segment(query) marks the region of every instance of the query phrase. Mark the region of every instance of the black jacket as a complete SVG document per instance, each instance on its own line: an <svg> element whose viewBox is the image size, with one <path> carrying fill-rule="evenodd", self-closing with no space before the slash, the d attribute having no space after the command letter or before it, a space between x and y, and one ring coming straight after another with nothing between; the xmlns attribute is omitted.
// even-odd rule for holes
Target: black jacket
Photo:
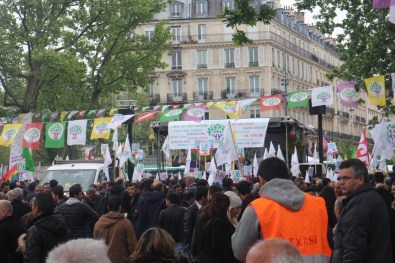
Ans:
<svg viewBox="0 0 395 263"><path fill-rule="evenodd" d="M0 262L9 263L16 263L23 262L23 258L21 253L16 251L18 247L17 240L20 235L26 232L26 228L19 223L13 216L9 216L0 220Z"/></svg>
<svg viewBox="0 0 395 263"><path fill-rule="evenodd" d="M93 235L93 227L96 222L99 218L97 213L90 207L82 202L78 201L74 198L70 198L69 200L64 203L55 211L63 216L68 228L70 231L70 239L85 238L91 238Z"/></svg>
<svg viewBox="0 0 395 263"><path fill-rule="evenodd" d="M59 244L66 242L68 239L68 230L65 221L61 215L43 215L38 217L32 221L31 226L28 230L26 240L26 250L24 253L24 263L44 263L47 256L50 251Z"/></svg>
<svg viewBox="0 0 395 263"><path fill-rule="evenodd" d="M97 212L99 216L101 216L108 213L108 206L107 208L108 201L111 196L119 196L122 200L122 207L124 211L129 211L130 209L130 204L124 202L130 202L130 198L128 198L129 194L128 193L123 186L119 185L113 185L109 190L99 201L96 207L96 212Z"/></svg>
<svg viewBox="0 0 395 263"><path fill-rule="evenodd" d="M190 247L192 240L192 238L196 220L199 210L199 209L195 201L191 206L188 207L185 213L184 218L184 229L185 241Z"/></svg>
<svg viewBox="0 0 395 263"><path fill-rule="evenodd" d="M205 263L213 262L220 263L232 263L238 262L234 256L233 251L231 245L231 237L235 229L231 223L226 218L214 217L206 221L202 221L198 215L192 243L191 252L193 256L197 256L198 262Z"/></svg>
<svg viewBox="0 0 395 263"><path fill-rule="evenodd" d="M336 227L336 232L334 238L334 246L332 260L333 263L349 262L368 263L388 263L392 262L392 256L388 212L382 197L375 192L370 185L366 184L356 190L343 200L344 207Z"/></svg>
<svg viewBox="0 0 395 263"><path fill-rule="evenodd" d="M173 205L161 211L159 217L159 227L160 227L165 230L172 236L175 241L175 243L183 243L184 241L184 216L186 209L187 208L180 207L176 205Z"/></svg>
<svg viewBox="0 0 395 263"><path fill-rule="evenodd" d="M21 200L15 199L11 201L11 204L13 208L13 217L17 220L19 220L22 216L31 211L31 207L27 204L22 202Z"/></svg>

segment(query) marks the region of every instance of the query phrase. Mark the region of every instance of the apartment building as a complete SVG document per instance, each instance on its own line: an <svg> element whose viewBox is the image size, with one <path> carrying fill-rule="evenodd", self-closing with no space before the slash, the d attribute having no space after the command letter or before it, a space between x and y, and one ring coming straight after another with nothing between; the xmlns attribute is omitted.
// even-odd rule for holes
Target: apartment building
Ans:
<svg viewBox="0 0 395 263"><path fill-rule="evenodd" d="M260 23L253 27L240 26L255 43L245 46L235 46L232 41L233 29L227 26L218 16L226 7L234 9L234 0L175 0L163 12L159 13L151 23L144 25L141 29L148 38L152 36L155 23L160 19L168 19L172 34L172 52L162 58L169 65L164 69L155 69L150 76L153 81L150 87L150 101L152 105L163 104L201 102L255 98L275 94L312 89L319 86L334 85L342 80L329 81L325 75L334 67L340 65L339 54L333 45L332 40L324 37L314 26L304 24L304 13L295 11L290 7L280 7L279 0L268 2L260 0L255 1L257 6L264 2L276 9L276 16L268 26ZM327 109L327 113L323 118L324 136L331 138L359 140L362 129L370 118L381 115L378 110L368 105L353 109L342 107L335 99L335 104ZM280 111L269 111L261 112L258 100L241 118L276 117L290 115L305 124L317 128L317 116L310 116L307 108L288 109L285 101ZM226 117L220 109L212 108L206 112L205 119L221 119ZM361 95L367 101L366 94Z"/></svg>

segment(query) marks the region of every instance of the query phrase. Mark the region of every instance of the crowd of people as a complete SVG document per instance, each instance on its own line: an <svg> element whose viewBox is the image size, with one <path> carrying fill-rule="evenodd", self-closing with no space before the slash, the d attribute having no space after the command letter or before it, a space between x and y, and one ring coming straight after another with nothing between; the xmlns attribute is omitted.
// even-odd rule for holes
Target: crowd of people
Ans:
<svg viewBox="0 0 395 263"><path fill-rule="evenodd" d="M72 185L67 194L55 180L42 185L38 182L1 183L0 190L0 262L9 263L27 262L95 263L198 262L245 262L249 263L268 262L335 262L394 262L392 254L395 248L395 173L385 176L381 173L369 175L365 165L357 159L350 159L340 163L338 181L332 182L325 178L315 178L311 184L306 184L303 177L291 177L284 161L274 157L264 160L259 164L258 177L236 183L230 178L225 178L221 185L209 185L205 179L196 179L190 175L180 178L171 178L165 181L146 179L140 182L128 182L119 177L113 182L106 182L84 189L78 184Z"/></svg>

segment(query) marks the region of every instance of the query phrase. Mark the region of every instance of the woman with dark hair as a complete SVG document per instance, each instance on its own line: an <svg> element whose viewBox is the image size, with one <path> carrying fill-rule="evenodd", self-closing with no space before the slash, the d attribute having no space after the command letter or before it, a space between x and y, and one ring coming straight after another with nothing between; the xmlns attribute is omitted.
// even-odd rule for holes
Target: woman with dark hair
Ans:
<svg viewBox="0 0 395 263"><path fill-rule="evenodd" d="M212 199L209 204L202 208L198 216L193 235L192 246L191 253L193 257L197 257L198 262L204 263L207 262L227 263L238 262L234 257L231 245L231 237L235 229L226 215L230 205L230 200L228 196L219 192L214 194Z"/></svg>
<svg viewBox="0 0 395 263"><path fill-rule="evenodd" d="M143 233L138 243L134 252L130 258L130 263L175 263L179 262L175 252L175 242L171 235L164 230L159 228L150 228Z"/></svg>

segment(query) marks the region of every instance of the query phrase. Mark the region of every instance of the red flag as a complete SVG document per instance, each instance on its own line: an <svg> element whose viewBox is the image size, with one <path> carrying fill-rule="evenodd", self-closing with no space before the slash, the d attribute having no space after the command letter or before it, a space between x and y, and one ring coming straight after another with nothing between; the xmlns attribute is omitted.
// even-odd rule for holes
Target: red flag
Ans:
<svg viewBox="0 0 395 263"><path fill-rule="evenodd" d="M261 111L274 110L279 110L281 109L282 95L280 94L277 95L267 96L261 98L260 101L260 109Z"/></svg>
<svg viewBox="0 0 395 263"><path fill-rule="evenodd" d="M359 159L367 165L369 164L369 156L368 145L366 137L366 132L363 128L361 138L359 143L356 155L356 158Z"/></svg>
<svg viewBox="0 0 395 263"><path fill-rule="evenodd" d="M22 147L25 148L29 148L35 150L39 150L40 148L41 135L42 133L43 123L30 123L32 124L27 124L26 127L23 138L22 143Z"/></svg>
<svg viewBox="0 0 395 263"><path fill-rule="evenodd" d="M18 170L17 165L15 165L3 175L4 176L0 178L0 182L4 182L6 180L10 180L8 181L14 182L18 181L19 177L18 176Z"/></svg>
<svg viewBox="0 0 395 263"><path fill-rule="evenodd" d="M147 120L153 120L155 116L155 114L158 112L154 111L156 112L147 112L141 113L139 114L134 122L134 124Z"/></svg>

